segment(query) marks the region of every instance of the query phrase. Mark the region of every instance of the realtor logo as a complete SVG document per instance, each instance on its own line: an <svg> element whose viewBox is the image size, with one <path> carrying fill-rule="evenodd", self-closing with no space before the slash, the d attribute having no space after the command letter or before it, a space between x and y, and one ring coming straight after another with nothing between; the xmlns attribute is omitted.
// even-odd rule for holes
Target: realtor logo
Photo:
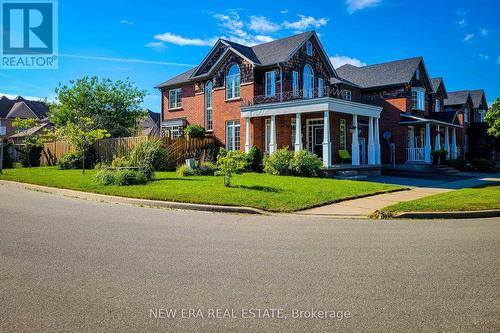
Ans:
<svg viewBox="0 0 500 333"><path fill-rule="evenodd" d="M57 50L57 0L33 0L29 1L13 0L5 0L0 2L1 6L1 25L2 29L1 48L1 57L0 68L5 69L54 69L58 67Z"/></svg>

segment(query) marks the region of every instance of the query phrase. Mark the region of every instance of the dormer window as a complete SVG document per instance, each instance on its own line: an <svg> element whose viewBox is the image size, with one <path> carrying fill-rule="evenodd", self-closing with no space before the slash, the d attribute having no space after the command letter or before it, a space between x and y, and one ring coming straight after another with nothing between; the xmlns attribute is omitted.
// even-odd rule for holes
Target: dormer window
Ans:
<svg viewBox="0 0 500 333"><path fill-rule="evenodd" d="M306 43L306 52L308 56L312 56L313 54L313 46L311 42L309 41L307 42Z"/></svg>
<svg viewBox="0 0 500 333"><path fill-rule="evenodd" d="M420 71L421 70L417 69L415 75L416 80L420 80Z"/></svg>
<svg viewBox="0 0 500 333"><path fill-rule="evenodd" d="M424 111L425 109L425 88L413 87L412 90L412 109Z"/></svg>

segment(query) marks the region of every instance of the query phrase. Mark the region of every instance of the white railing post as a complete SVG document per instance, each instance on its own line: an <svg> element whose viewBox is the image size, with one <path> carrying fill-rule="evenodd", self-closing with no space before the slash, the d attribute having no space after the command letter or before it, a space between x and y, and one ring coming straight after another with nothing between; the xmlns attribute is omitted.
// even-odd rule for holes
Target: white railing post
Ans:
<svg viewBox="0 0 500 333"><path fill-rule="evenodd" d="M295 123L295 138L294 147L296 152L302 150L302 134L301 129L302 131L301 122L301 114L299 113L296 114Z"/></svg>
<svg viewBox="0 0 500 333"><path fill-rule="evenodd" d="M270 131L269 150L269 154L275 153L277 145L276 144L276 116L274 115L272 115L270 119Z"/></svg>
<svg viewBox="0 0 500 333"><path fill-rule="evenodd" d="M375 154L374 133L374 119L373 117L369 117L369 121L368 122L369 126L368 135L368 164L372 165L375 164Z"/></svg>
<svg viewBox="0 0 500 333"><path fill-rule="evenodd" d="M435 145L435 150L441 150L440 133L440 127L438 124L436 127Z"/></svg>
<svg viewBox="0 0 500 333"><path fill-rule="evenodd" d="M375 118L375 143L376 155L375 153L376 159L376 164L381 164L381 155L380 138L379 119L380 118Z"/></svg>
<svg viewBox="0 0 500 333"><path fill-rule="evenodd" d="M247 153L250 151L251 145L250 140L251 142L250 127L251 118L245 118L245 153Z"/></svg>
<svg viewBox="0 0 500 333"><path fill-rule="evenodd" d="M425 135L425 161L426 163L430 163L431 161L431 142L430 127L430 123L428 123L426 124Z"/></svg>
<svg viewBox="0 0 500 333"><path fill-rule="evenodd" d="M324 124L323 128L324 130L323 141L322 146L323 144L323 166L328 168L331 164L331 150L330 129L330 124L329 111L325 111L324 114Z"/></svg>
<svg viewBox="0 0 500 333"><path fill-rule="evenodd" d="M457 150L456 133L456 129L455 126L452 130L452 144L451 148L452 154L452 159L456 159L457 157Z"/></svg>
<svg viewBox="0 0 500 333"><path fill-rule="evenodd" d="M353 127L352 138L352 147L351 149L352 165L360 165L360 153L359 149L358 130L358 125L357 116L355 113L353 116L352 127Z"/></svg>

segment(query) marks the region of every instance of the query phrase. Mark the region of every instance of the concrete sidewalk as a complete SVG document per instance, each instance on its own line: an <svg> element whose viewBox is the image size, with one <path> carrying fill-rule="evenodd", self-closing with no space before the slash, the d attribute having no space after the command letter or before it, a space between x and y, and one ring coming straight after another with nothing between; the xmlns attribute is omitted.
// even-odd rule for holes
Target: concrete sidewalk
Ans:
<svg viewBox="0 0 500 333"><path fill-rule="evenodd" d="M388 206L401 202L413 200L437 194L448 192L459 189L472 187L487 183L496 182L500 182L500 175L496 174L495 175L486 177L466 179L452 182L434 182L430 185L420 187L422 182L421 180L416 180L416 184L410 190L383 194L336 203L319 207L298 212L295 214L308 215L317 215L341 217L354 217L358 218L367 217L374 212ZM383 176L380 180L385 183L391 183L391 177ZM394 183L401 184L401 177L394 177ZM410 187L411 178L405 180Z"/></svg>

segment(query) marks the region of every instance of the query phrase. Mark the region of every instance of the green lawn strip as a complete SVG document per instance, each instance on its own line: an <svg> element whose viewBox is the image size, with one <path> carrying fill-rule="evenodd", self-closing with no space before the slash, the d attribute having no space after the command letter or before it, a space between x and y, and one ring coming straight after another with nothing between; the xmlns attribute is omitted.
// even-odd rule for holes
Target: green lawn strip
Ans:
<svg viewBox="0 0 500 333"><path fill-rule="evenodd" d="M392 214L399 212L430 211L438 211L442 212L451 211L474 211L481 210L500 209L500 184L486 184L476 187L457 190L410 201L402 202L384 208L382 212Z"/></svg>
<svg viewBox="0 0 500 333"><path fill-rule="evenodd" d="M224 187L222 178L214 176L203 176L179 177L173 172L156 172L156 180L145 185L125 186L105 186L97 184L93 180L96 170L87 170L84 176L80 170L61 170L51 167L40 168L8 169L0 179L68 189L120 196L146 199L206 204L253 207L273 212L286 212L297 211L343 200L404 189L400 186L368 182L314 178L275 176L267 174L247 173L234 176L233 184L231 188Z"/></svg>

